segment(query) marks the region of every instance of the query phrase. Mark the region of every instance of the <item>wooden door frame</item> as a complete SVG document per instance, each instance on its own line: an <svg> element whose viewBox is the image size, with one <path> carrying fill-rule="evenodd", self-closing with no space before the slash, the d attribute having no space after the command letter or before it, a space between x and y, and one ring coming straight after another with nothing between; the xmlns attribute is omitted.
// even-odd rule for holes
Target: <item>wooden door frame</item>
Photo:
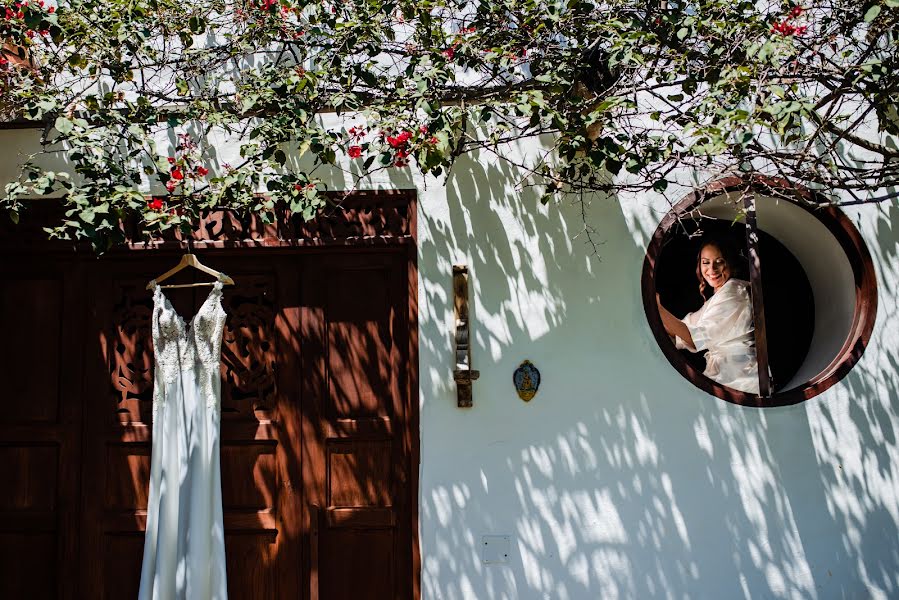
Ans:
<svg viewBox="0 0 899 600"><path fill-rule="evenodd" d="M397 577L410 577L412 597L417 600L421 595L421 559L419 525L420 414L419 397L417 219L417 199L415 190L365 191L352 193L343 200L342 207L309 223L301 223L282 211L273 225L266 225L256 218L242 219L225 211L209 212L190 236L178 234L148 242L130 242L109 252L109 259L128 261L128 257L147 256L164 259L176 257L189 247L209 257L247 257L249 248L260 256L309 255L340 252L361 253L376 249L400 252L405 255L408 341L407 353L409 365L405 378L407 424L401 442L409 448L408 497L411 543L411 573L398 573ZM40 201L31 220L26 212L20 229L0 225L0 248L8 256L37 256L73 260L95 290L98 282L95 276L103 269L90 267L97 260L92 250L83 243L47 242L41 229L47 215L53 212L52 204ZM84 414L77 427L79 453L85 458L94 449L90 438L98 424L90 424L89 414ZM86 517L84 499L92 491L84 489L87 475L84 465L89 461L81 461L81 472L77 477L82 489L78 491L78 525ZM83 377L78 390L83 400L78 414L87 413L84 405L90 394L100 392L90 377ZM79 556L80 567L98 568L101 557ZM309 547L301 542L300 575L308 573L309 557L304 555ZM75 567L70 560L62 564L60 574L72 572ZM303 504L303 522L310 524L308 503ZM71 539L83 538L83 532L75 525ZM84 356L86 373L87 362L99 357ZM79 325L83 340L86 322ZM72 544L67 542L65 551L74 551ZM85 307L83 311L87 316L93 307Z"/></svg>

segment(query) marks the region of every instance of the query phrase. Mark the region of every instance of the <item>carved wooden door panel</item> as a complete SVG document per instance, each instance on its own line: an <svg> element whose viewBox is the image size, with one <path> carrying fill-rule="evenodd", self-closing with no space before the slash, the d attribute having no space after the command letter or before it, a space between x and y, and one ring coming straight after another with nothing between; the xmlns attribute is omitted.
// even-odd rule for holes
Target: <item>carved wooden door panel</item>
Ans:
<svg viewBox="0 0 899 600"><path fill-rule="evenodd" d="M222 421L221 470L229 595L234 598L286 598L299 596L301 490L290 483L299 479L297 351L296 346L296 282L292 273L285 278L285 262L230 258L224 263L238 284L224 293L223 306L228 314L222 348ZM174 261L158 263L132 259L97 271L90 289L95 290L93 331L97 332L96 343L87 353L100 359L91 371L85 446L87 459L83 483L81 566L83 597L133 599L137 595L145 529L150 462L153 360L150 327L152 300L145 283ZM192 315L208 293L208 288L165 291L180 315Z"/></svg>
<svg viewBox="0 0 899 600"><path fill-rule="evenodd" d="M410 269L408 248L269 252L262 258L249 251L211 254L204 261L231 274L238 285L226 289L222 299L227 316L222 355L222 481L229 594L232 598L388 599L417 597L417 572L414 565L417 422L411 399L414 341L411 336ZM164 261L131 256L94 265L90 282L87 360L80 552L81 596L99 599L136 597L143 547L150 467L153 353L150 332L151 294L144 289L147 281L175 261L174 254ZM209 288L189 290L165 290L182 316L194 314Z"/></svg>
<svg viewBox="0 0 899 600"><path fill-rule="evenodd" d="M73 582L76 577L77 516L79 487L82 353L78 340L82 333L81 312L84 306L78 268L71 259L8 257L0 267L0 367L2 410L0 414L0 523L0 598L76 598Z"/></svg>
<svg viewBox="0 0 899 600"><path fill-rule="evenodd" d="M410 357L408 277L405 252L365 252L306 259L302 275L303 407L304 487L310 512L310 597L325 600L411 598L417 583L413 574L414 494L412 457L417 425L411 419L408 370Z"/></svg>

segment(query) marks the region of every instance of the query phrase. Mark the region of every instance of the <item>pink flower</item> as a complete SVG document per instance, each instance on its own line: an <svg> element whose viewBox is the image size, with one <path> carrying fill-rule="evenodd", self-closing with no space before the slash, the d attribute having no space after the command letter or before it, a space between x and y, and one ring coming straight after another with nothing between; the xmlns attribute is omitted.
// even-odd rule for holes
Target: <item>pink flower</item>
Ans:
<svg viewBox="0 0 899 600"><path fill-rule="evenodd" d="M424 125L423 125L419 127L419 132L423 134L427 134L428 132L428 127Z"/></svg>
<svg viewBox="0 0 899 600"><path fill-rule="evenodd" d="M170 180L166 182L165 186L166 188L169 192L173 192L177 186L177 184L174 180L170 179Z"/></svg>
<svg viewBox="0 0 899 600"><path fill-rule="evenodd" d="M361 157L362 151L361 147L357 145L353 145L348 148L348 156L355 159Z"/></svg>

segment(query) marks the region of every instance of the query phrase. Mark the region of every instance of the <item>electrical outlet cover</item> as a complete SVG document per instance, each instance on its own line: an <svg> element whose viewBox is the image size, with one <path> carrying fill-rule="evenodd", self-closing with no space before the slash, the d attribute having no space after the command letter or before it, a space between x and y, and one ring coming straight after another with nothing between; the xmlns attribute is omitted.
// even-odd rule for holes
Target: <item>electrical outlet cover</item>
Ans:
<svg viewBox="0 0 899 600"><path fill-rule="evenodd" d="M481 546L482 560L483 564L508 564L509 560L511 544L511 536L507 535L483 535L481 538Z"/></svg>

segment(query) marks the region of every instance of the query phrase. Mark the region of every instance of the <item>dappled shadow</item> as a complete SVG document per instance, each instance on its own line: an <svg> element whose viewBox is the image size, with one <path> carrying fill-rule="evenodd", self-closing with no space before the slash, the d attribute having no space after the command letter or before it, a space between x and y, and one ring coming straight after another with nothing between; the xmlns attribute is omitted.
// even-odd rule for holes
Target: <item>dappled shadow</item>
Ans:
<svg viewBox="0 0 899 600"><path fill-rule="evenodd" d="M897 594L899 481L892 468L897 454L896 337L878 316L879 335L849 377L823 395L797 406L762 410L729 405L694 388L669 366L652 338L641 304L640 275L645 244L664 211L639 198L634 209L607 198L591 198L586 216L603 243L597 256L574 235L584 227L578 204L540 207L536 193L513 189L519 175L498 162L475 158L458 163L444 194L424 198L419 226L422 426L421 527L424 593L428 598L485 598L810 597L888 597ZM467 263L471 269L473 365L482 375L474 385L474 408L457 409L452 375L452 263ZM511 381L514 368L528 358L542 373L541 391L527 405L517 398ZM511 536L507 562L484 562L483 536ZM895 255L896 236L890 233L885 243ZM896 303L892 298L880 305L885 314Z"/></svg>
<svg viewBox="0 0 899 600"><path fill-rule="evenodd" d="M899 477L896 472L899 432L899 332L896 318L899 277L896 208L862 208L860 230L869 242L879 273L879 316L863 358L844 380L813 400L795 406L762 410L729 405L696 389L672 369L656 345L643 314L640 280L645 245L664 213L664 203L651 199L590 198L586 219L598 229L599 257L577 234L584 228L579 205L568 201L542 208L535 192L515 188L521 174L488 155L461 159L445 187L430 179L426 188L406 172L396 173L376 186L417 188L420 200L418 248L419 368L421 410L419 508L424 598L598 598L697 597L884 598L899 595ZM261 334L247 318L244 338L234 331L224 356L226 469L222 480L234 511L259 512L230 523L251 533L231 538L229 568L262 598L293 586L306 588L315 569L308 553L292 559L311 544L309 502L325 498L321 486L294 492L304 477L296 463L303 442L329 436L326 422L299 416L297 390L325 389L323 370L311 374L295 362L276 363L277 374L292 373L273 393L257 347ZM103 561L110 578L134 580L142 539L134 516L105 547L99 529L120 523L102 511L91 490L103 490L129 510L138 509L147 477L147 435L121 438L134 450L117 464L101 452L118 434L122 418L105 370L89 375L83 421L66 425L85 435L84 517L78 550L84 561ZM453 355L452 264L470 266L473 367L481 371L471 409L456 409ZM359 331L369 331L346 357L348 368L376 373L374 383L348 378L336 382L335 398L360 398L371 388L383 395L392 373L382 351L382 326L351 328L334 343L351 346ZM235 249L215 249L203 256L245 284L262 273L296 298L299 293L289 266ZM362 448L337 465L348 469L346 489L373 506L387 502L376 477L383 463ZM99 271L117 259L119 275L141 283L161 270L179 253L171 249L154 262L142 257L103 257ZM543 374L539 393L526 405L514 394L512 372L526 358ZM305 334L298 315L274 323L270 332L282 352ZM482 558L482 536L510 536L509 556L489 565ZM382 540L352 560L381 559L386 543ZM89 282L100 300L112 285ZM305 297L302 309L317 310L324 304ZM87 368L96 369L95 347L88 347ZM114 469L120 479L108 484L103 476ZM331 551L338 555L344 540L336 537ZM146 398L128 398L128 408L140 405ZM184 299L182 315L197 309ZM330 188L342 188L337 174Z"/></svg>

